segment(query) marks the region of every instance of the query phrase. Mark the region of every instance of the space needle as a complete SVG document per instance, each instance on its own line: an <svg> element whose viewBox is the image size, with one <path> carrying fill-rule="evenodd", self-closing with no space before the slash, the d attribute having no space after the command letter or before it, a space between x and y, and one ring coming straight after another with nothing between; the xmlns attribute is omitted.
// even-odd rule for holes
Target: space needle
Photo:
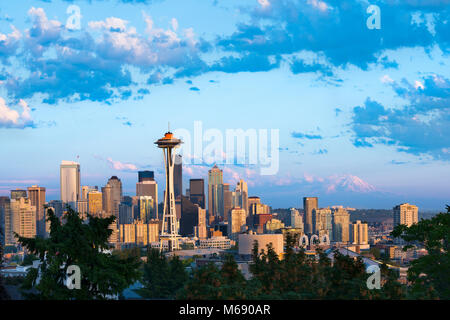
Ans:
<svg viewBox="0 0 450 320"><path fill-rule="evenodd" d="M162 227L160 235L160 251L162 251L164 239L168 244L168 251L173 251L179 249L178 241L180 236L177 230L177 222L175 202L173 174L174 170L174 156L173 149L179 147L182 142L181 140L174 137L169 126L169 131L165 133L164 137L156 141L157 146L163 150L165 166L166 186L164 201L164 206L162 223Z"/></svg>

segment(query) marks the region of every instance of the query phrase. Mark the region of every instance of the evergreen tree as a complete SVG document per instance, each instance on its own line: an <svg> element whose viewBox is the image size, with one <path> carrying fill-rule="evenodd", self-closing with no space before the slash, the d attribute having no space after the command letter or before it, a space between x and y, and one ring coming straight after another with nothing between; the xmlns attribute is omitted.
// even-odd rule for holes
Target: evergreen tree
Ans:
<svg viewBox="0 0 450 320"><path fill-rule="evenodd" d="M78 299L82 300L95 299L106 299L116 297L126 288L139 279L140 275L138 269L140 261L134 257L123 259L109 253L108 240L113 231L108 227L115 221L115 217L101 218L88 215L88 221L83 221L79 213L68 207L67 212L63 218L65 223L61 223L54 213L52 209L47 209L50 231L49 238L26 238L16 235L18 242L32 254L36 255L40 260L40 269L30 269L23 283L23 289L29 290L33 288L35 293L24 293L25 297L32 299L44 299L59 300ZM77 265L81 272L81 289L70 289L66 286L67 268L71 265Z"/></svg>
<svg viewBox="0 0 450 320"><path fill-rule="evenodd" d="M206 265L198 268L194 270L192 276L188 281L185 287L181 290L177 296L178 299L197 300L215 300L220 299L221 295L221 277L220 272L218 268L214 263L211 262Z"/></svg>
<svg viewBox="0 0 450 320"><path fill-rule="evenodd" d="M149 248L147 255L147 263L144 264L144 271L143 282L144 288L140 289L139 292L144 298L172 299L176 297L177 291L181 289L186 282L188 277L183 264L177 256L169 259L166 258L165 254L156 249Z"/></svg>
<svg viewBox="0 0 450 320"><path fill-rule="evenodd" d="M226 257L224 263L221 268L220 273L221 285L221 289L219 297L221 299L235 300L236 299L245 299L246 297L245 288L246 290L246 281L244 277L238 267L238 265L232 255L228 254Z"/></svg>
<svg viewBox="0 0 450 320"><path fill-rule="evenodd" d="M450 299L450 254L449 250L450 244L450 206L446 205L447 212L438 214L430 219L422 219L417 223L409 227L402 225L397 226L392 233L392 237L400 237L409 243L404 249L405 251L410 248L420 244L424 246L428 254L412 261L408 271L408 280L412 283L409 292L410 298L417 299L442 299L446 300Z"/></svg>

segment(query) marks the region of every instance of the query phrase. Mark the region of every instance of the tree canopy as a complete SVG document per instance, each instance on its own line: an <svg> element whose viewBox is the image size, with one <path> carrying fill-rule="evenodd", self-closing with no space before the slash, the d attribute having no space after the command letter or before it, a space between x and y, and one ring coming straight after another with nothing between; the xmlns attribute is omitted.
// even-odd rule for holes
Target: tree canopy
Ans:
<svg viewBox="0 0 450 320"><path fill-rule="evenodd" d="M400 237L408 243L403 249L404 251L422 244L427 251L427 254L412 261L408 271L408 281L411 281L410 292L411 298L416 299L450 299L450 255L449 251L450 241L450 206L446 205L447 212L440 213L430 219L422 219L417 223L410 226L402 225L396 226L392 234L393 237Z"/></svg>
<svg viewBox="0 0 450 320"><path fill-rule="evenodd" d="M113 232L109 227L115 220L114 216L100 218L89 215L86 221L82 219L79 213L68 207L67 212L63 217L62 224L51 208L47 209L50 226L50 233L48 238L37 237L33 238L26 238L16 235L18 241L28 252L37 256L40 261L40 269L31 269L24 281L22 288L31 292L24 293L26 298L35 299L67 300L76 299L84 300L95 299L106 299L118 297L123 290L140 278L139 268L140 260L133 256L121 259L118 255L112 255L109 251L108 239ZM79 266L81 273L81 289L70 289L66 286L67 268L71 265Z"/></svg>

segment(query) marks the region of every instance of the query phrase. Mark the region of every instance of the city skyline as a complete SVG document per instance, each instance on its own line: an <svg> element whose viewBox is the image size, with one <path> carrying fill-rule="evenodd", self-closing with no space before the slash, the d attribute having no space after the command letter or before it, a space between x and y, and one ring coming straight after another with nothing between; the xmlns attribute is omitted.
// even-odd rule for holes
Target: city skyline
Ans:
<svg viewBox="0 0 450 320"><path fill-rule="evenodd" d="M225 134L226 129L280 129L280 166L277 175L263 176L255 166L217 164L223 170L224 182L234 186L241 179L247 182L250 196L257 195L274 208L302 207L302 197L319 197L323 206L340 205L362 208L391 208L400 203L412 202L422 210L441 210L449 200L450 181L448 120L450 91L449 25L444 23L450 9L444 2L425 1L421 4L372 1L381 7L381 30L369 30L366 25L368 3L354 0L349 8L343 1L294 1L291 8L282 0L251 1L243 5L240 1L194 3L190 1L125 2L117 0L114 6L104 1L77 1L81 16L80 30L66 30L69 1L53 0L3 3L0 14L0 138L7 155L0 157L0 196L8 196L10 190L38 185L46 188L46 200L60 199L58 167L63 159L81 164L81 185L106 185L107 179L115 175L122 180L124 196L134 194L138 170L153 170L161 195L164 188L164 175L162 159L151 143L171 123L174 130L179 128L194 132L194 121L202 121L204 130L215 129ZM206 179L214 163L182 166L184 194L191 178ZM305 37L301 30L306 30L311 38ZM38 74L49 76L44 82Z"/></svg>

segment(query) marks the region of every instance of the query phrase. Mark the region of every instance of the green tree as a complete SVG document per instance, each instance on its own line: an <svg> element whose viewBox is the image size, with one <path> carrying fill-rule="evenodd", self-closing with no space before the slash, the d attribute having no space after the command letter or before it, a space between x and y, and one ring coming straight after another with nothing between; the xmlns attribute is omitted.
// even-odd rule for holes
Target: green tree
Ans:
<svg viewBox="0 0 450 320"><path fill-rule="evenodd" d="M68 211L64 216L64 224L59 220L51 209L47 210L50 227L49 237L45 239L40 237L32 238L26 238L16 235L18 242L32 254L37 255L41 263L39 269L31 269L25 278L22 288L26 290L34 289L37 293L24 293L25 297L32 299L66 300L71 299L83 300L98 299L107 299L118 295L140 277L138 269L140 261L134 257L123 259L108 252L108 239L113 232L109 227L115 220L114 216L106 218L99 218L88 215L88 221L83 221L79 213L68 207ZM81 272L81 289L68 289L65 282L67 269L69 265L77 265Z"/></svg>
<svg viewBox="0 0 450 320"><path fill-rule="evenodd" d="M203 266L196 268L193 272L191 277L188 281L184 288L181 290L177 296L178 299L197 300L216 300L221 299L221 284L222 284L220 271L218 267L213 262L209 262L209 263Z"/></svg>
<svg viewBox="0 0 450 320"><path fill-rule="evenodd" d="M450 255L449 251L450 241L450 206L446 205L447 213L440 213L430 219L422 219L417 223L410 226L402 225L396 226L392 234L393 237L400 237L409 243L403 249L405 251L420 244L424 246L428 254L412 261L408 271L408 280L412 283L409 292L410 298L417 299L450 299Z"/></svg>
<svg viewBox="0 0 450 320"><path fill-rule="evenodd" d="M33 261L38 260L38 259L39 258L34 255L26 254L21 264L21 266L28 266L33 264Z"/></svg>
<svg viewBox="0 0 450 320"><path fill-rule="evenodd" d="M222 299L232 300L239 299L245 299L246 297L245 288L246 290L246 282L245 278L239 269L238 265L232 255L228 254L225 259L224 263L221 268L220 272L221 286L221 290L219 293L219 298Z"/></svg>
<svg viewBox="0 0 450 320"><path fill-rule="evenodd" d="M176 256L169 259L165 257L165 254L156 249L149 248L147 255L147 263L144 264L143 288L139 290L139 294L146 298L171 299L175 298L178 290L182 288L187 280L188 276L182 261Z"/></svg>

